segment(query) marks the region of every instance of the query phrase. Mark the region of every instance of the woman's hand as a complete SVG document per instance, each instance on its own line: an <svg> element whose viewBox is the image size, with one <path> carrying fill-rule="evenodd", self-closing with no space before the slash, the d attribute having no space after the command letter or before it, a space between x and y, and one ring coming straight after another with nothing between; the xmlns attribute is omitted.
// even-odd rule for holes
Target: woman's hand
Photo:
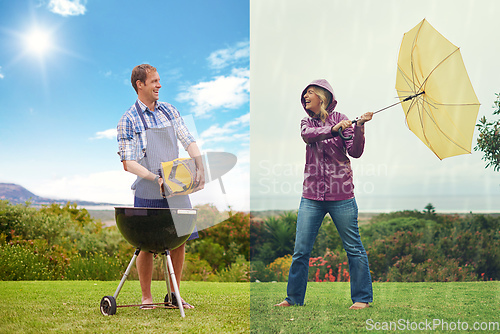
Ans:
<svg viewBox="0 0 500 334"><path fill-rule="evenodd" d="M364 114L357 120L357 124L360 126L364 125L364 123L371 120L373 116L373 112L368 112Z"/></svg>
<svg viewBox="0 0 500 334"><path fill-rule="evenodd" d="M331 128L331 132L334 133L338 132L341 127L342 127L342 131L343 130L352 126L352 121L348 120L343 120Z"/></svg>

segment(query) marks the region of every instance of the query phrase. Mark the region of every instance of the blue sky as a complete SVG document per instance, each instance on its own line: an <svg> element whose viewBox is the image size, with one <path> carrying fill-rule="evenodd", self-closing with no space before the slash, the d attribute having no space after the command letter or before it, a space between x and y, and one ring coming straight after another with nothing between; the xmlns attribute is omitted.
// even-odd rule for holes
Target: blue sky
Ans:
<svg viewBox="0 0 500 334"><path fill-rule="evenodd" d="M249 210L249 1L216 0L212 1L86 1L82 0L6 1L0 2L0 154L0 182L16 183L41 196L128 204L132 202L130 186L135 177L123 171L117 152L115 129L119 118L135 102L136 94L130 83L131 70L136 64L149 63L156 67L161 77L160 99L176 106L183 116L193 119L191 130L196 133L202 151L222 151L235 154L238 158L237 166L223 178L230 203L235 209ZM44 37L48 40L44 51L37 52ZM32 42L33 30L38 33Z"/></svg>

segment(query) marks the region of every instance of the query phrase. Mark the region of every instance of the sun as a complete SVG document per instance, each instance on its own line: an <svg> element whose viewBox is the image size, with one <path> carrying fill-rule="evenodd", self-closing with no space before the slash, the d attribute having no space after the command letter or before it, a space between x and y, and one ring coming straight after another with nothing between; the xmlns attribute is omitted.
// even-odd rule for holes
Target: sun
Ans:
<svg viewBox="0 0 500 334"><path fill-rule="evenodd" d="M51 37L50 33L40 28L34 28L26 34L24 40L27 51L41 57L48 53L52 47Z"/></svg>

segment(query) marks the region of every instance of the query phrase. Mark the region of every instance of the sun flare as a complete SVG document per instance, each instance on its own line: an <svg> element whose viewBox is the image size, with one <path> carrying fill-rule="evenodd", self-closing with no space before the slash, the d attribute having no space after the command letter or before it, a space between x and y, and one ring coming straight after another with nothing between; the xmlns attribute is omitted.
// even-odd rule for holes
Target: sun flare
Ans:
<svg viewBox="0 0 500 334"><path fill-rule="evenodd" d="M51 36L47 31L37 28L36 28L31 31L25 36L25 41L27 50L39 56L43 56L51 49L52 45Z"/></svg>

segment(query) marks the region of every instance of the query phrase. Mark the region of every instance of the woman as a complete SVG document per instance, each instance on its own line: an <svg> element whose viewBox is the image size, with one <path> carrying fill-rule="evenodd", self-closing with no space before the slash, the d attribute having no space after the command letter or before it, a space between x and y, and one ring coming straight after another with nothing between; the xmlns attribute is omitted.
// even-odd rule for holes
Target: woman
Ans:
<svg viewBox="0 0 500 334"><path fill-rule="evenodd" d="M348 257L351 280L351 297L353 304L349 309L360 309L368 307L373 300L372 284L367 255L360 239L357 221L358 210L353 191L352 172L347 153L354 158L361 157L364 147L364 123L372 119L373 113L365 113L357 122L353 130L352 123L345 115L334 111L337 102L332 88L327 80L315 80L303 90L301 97L301 104L309 116L301 120L301 135L306 144L306 162L304 174L303 192L298 213L295 247L288 279L287 298L277 306L303 305L307 284L310 255L324 216L329 213L339 233ZM337 133L341 127L345 136L353 135L352 140L343 140Z"/></svg>

